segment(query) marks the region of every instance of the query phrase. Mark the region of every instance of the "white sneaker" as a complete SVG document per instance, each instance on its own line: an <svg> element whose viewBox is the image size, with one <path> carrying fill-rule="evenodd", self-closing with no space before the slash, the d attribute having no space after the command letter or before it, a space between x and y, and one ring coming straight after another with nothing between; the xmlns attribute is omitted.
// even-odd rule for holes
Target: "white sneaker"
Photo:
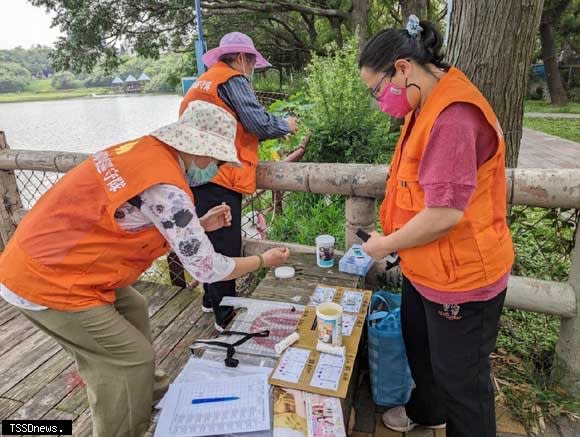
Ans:
<svg viewBox="0 0 580 437"><path fill-rule="evenodd" d="M223 333L225 330L225 328L221 326L216 322L214 322L214 327L219 333Z"/></svg>
<svg viewBox="0 0 580 437"><path fill-rule="evenodd" d="M406 411L404 406L400 406L388 410L383 414L382 419L385 426L390 429L394 431L401 432L407 432L412 430L418 426L421 426L428 429L443 429L447 426L444 424L429 426L423 426L418 424L414 422L407 416Z"/></svg>
<svg viewBox="0 0 580 437"><path fill-rule="evenodd" d="M207 307L203 305L203 302L201 305L201 309L203 313L213 313L213 308L211 307Z"/></svg>

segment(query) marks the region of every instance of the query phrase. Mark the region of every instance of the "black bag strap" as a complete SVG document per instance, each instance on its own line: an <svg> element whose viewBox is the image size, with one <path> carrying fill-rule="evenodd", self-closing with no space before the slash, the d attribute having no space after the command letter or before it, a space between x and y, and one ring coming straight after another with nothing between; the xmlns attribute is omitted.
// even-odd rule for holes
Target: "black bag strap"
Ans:
<svg viewBox="0 0 580 437"><path fill-rule="evenodd" d="M232 331L225 331L220 334L225 336L236 335L242 336L242 338L233 343L229 343L216 340L198 340L193 342L192 344L204 344L214 346L222 347L226 348L226 356L225 363L226 367L237 367L239 363L239 360L235 359L234 356L236 352L235 348L243 344L253 338L264 338L269 336L270 334L269 330L259 331L260 332L251 333Z"/></svg>

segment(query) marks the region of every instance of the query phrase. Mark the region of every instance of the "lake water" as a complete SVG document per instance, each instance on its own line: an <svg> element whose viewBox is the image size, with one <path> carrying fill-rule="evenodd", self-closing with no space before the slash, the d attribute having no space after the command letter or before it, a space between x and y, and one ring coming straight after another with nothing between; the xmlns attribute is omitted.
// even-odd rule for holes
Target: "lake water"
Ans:
<svg viewBox="0 0 580 437"><path fill-rule="evenodd" d="M147 134L157 128L176 120L181 97L177 95L145 95L141 96L86 98L54 101L13 103L0 104L0 130L5 131L8 143L12 149L51 150L81 152L94 152L109 146Z"/></svg>

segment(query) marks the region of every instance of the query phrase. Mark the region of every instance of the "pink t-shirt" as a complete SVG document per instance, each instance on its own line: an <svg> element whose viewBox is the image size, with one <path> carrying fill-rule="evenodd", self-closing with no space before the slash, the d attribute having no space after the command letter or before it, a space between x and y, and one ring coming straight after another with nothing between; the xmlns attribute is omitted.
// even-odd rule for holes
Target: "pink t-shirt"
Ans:
<svg viewBox="0 0 580 437"><path fill-rule="evenodd" d="M447 207L462 210L466 209L471 196L476 189L478 168L497 152L498 142L496 131L487 122L483 114L476 106L466 103L454 103L441 112L434 125L420 165L419 174L419 182L425 194L425 207ZM451 293L433 289L414 282L413 284L423 297L431 301L442 304L458 304L475 301L485 301L494 298L506 288L509 276L509 272L493 284L480 288Z"/></svg>

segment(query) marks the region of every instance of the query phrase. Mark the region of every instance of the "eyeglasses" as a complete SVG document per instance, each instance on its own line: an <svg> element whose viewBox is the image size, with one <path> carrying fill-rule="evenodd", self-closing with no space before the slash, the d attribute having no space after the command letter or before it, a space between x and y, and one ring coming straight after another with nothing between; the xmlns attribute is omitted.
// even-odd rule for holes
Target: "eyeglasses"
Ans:
<svg viewBox="0 0 580 437"><path fill-rule="evenodd" d="M381 97L377 94L379 89L380 89L385 79L389 76L389 72L385 72L375 87L371 89L369 87L369 91L371 95L374 99L378 101Z"/></svg>

